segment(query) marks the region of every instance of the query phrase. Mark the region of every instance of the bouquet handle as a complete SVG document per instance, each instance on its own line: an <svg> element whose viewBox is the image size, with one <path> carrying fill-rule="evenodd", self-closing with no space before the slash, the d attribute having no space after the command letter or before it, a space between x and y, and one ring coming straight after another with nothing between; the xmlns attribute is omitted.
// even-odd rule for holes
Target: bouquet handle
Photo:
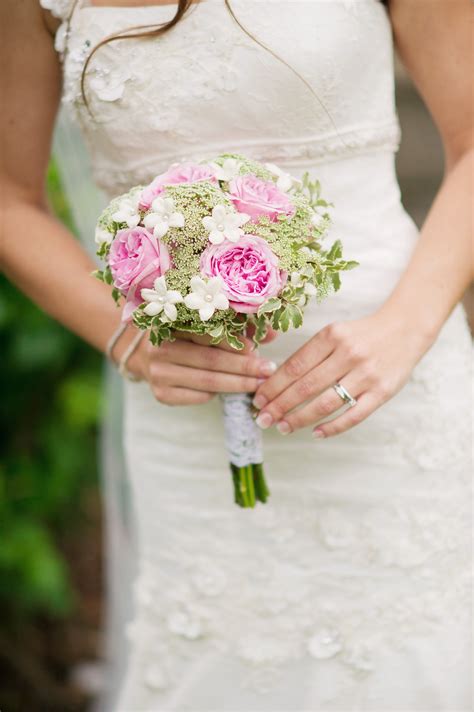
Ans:
<svg viewBox="0 0 474 712"><path fill-rule="evenodd" d="M230 464L234 487L234 500L241 507L254 507L257 501L266 502L270 492L266 483L263 470L263 453L262 432L255 422L251 395L246 393L227 393L220 396L222 404L226 446L228 451Z"/></svg>

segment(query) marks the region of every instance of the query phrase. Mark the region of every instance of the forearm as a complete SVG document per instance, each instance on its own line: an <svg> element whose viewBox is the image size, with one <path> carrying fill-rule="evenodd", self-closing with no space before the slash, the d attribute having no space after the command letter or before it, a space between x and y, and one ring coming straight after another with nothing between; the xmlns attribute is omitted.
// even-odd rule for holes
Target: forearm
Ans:
<svg viewBox="0 0 474 712"><path fill-rule="evenodd" d="M473 278L472 221L472 184L473 150L464 153L447 173L421 231L418 242L406 270L383 308L384 312L398 316L418 330L423 340L430 346L454 307L460 300Z"/></svg>
<svg viewBox="0 0 474 712"><path fill-rule="evenodd" d="M28 296L46 312L98 349L104 352L108 340L120 322L120 311L115 305L110 295L110 287L93 278L91 274L95 265L82 247L58 221L39 206L21 201L9 200L5 211L2 229L2 244L1 265L7 276Z"/></svg>

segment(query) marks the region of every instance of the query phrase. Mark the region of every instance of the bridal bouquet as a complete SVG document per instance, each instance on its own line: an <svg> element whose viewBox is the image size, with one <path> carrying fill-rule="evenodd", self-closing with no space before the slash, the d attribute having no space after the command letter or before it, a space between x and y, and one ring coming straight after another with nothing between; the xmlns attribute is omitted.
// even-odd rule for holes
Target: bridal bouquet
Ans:
<svg viewBox="0 0 474 712"><path fill-rule="evenodd" d="M112 201L99 218L96 233L99 257L105 261L105 268L94 274L112 287L112 295L117 303L123 303L123 318L148 331L153 345L174 339L175 330L210 336L211 345L225 340L236 349L244 348L240 337L251 333L256 347L265 337L269 326L282 331L302 325L304 309L311 297L321 299L340 286L340 271L353 268L358 263L343 261L340 241L336 241L329 250L323 249L321 242L330 224L330 204L321 198L319 181L311 181L307 173L300 182L271 163L263 164L237 154L222 154L208 161L176 163L146 186L135 187ZM235 502L242 507L254 507L257 500L265 502L269 494L263 471L261 431L255 424L250 394L223 394L222 399L226 441L233 478Z"/></svg>

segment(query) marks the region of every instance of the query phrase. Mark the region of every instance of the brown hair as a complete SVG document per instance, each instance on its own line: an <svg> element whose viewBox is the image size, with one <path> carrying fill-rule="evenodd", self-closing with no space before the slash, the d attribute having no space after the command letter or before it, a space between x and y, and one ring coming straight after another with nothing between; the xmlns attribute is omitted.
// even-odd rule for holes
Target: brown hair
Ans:
<svg viewBox="0 0 474 712"><path fill-rule="evenodd" d="M100 48L109 43L122 40L139 38L144 39L151 39L163 35L174 27L188 11L192 5L200 4L201 0L177 0L177 6L176 13L170 21L155 25L145 25L133 26L125 30L107 36L95 45L86 59L81 76L81 90L82 98L87 109L91 113L87 98L85 87L87 69L93 57ZM252 34L240 21L235 14L229 0L223 0L226 8L232 18L244 33L296 75L305 85L316 99L328 117L337 132L337 128L331 116L308 81L287 62ZM80 0L75 0L68 18L68 35L73 14ZM388 0L380 0L384 5L388 7Z"/></svg>

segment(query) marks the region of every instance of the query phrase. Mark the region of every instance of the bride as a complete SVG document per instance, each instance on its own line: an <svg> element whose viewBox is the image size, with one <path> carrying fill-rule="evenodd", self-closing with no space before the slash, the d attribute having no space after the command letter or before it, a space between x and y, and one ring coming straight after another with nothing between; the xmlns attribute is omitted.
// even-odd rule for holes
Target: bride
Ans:
<svg viewBox="0 0 474 712"><path fill-rule="evenodd" d="M472 277L470 206L473 150L468 0L390 0L386 6L377 0L184 0L171 4L157 0L11 0L1 4L8 60L3 123L7 134L1 180L6 202L2 262L9 277L46 311L117 362L135 338L133 325L118 336L120 317L106 286L89 277L94 265L79 244L47 211L43 185L60 94L76 117L87 144L96 182L110 197L149 180L175 161L234 151L277 164L297 176L309 169L336 207L334 231L360 267L344 276L342 291L310 308L302 329L277 336L254 354L248 345L243 354L184 337L156 349L143 340L127 360L126 370L141 381L124 380L124 446L138 532L133 621L128 630L128 660L114 712L166 712L467 711L470 707L470 405L469 388L471 345L465 314L459 302ZM420 234L402 207L393 164L400 136L393 87L392 36L445 141L445 178ZM253 392L264 437L271 500L250 511L232 502L217 392ZM344 410L337 381L358 401Z"/></svg>

